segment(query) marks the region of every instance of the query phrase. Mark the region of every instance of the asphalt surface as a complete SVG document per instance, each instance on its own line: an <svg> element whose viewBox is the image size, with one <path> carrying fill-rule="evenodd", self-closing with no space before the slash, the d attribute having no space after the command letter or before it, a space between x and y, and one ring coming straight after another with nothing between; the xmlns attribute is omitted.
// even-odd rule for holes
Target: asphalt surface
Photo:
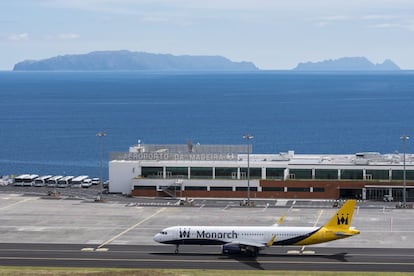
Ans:
<svg viewBox="0 0 414 276"><path fill-rule="evenodd" d="M264 250L257 258L250 258L242 256L227 256L220 254L220 248L211 246L192 246L182 247L180 254L173 254L174 247L162 246L118 246L114 245L102 248L98 252L96 247L71 244L0 244L0 265L7 266L32 266L65 267L89 267L146 268L173 269L196 269L269 270L340 271L414 272L414 249L384 249L380 250L364 248L347 249L343 248L306 248L308 252L314 250L315 254L288 254L289 248L272 248Z"/></svg>
<svg viewBox="0 0 414 276"><path fill-rule="evenodd" d="M285 215L284 226L306 226L323 225L336 211L332 201L316 200L255 200L254 208L240 207L240 199L194 199L189 205L179 205L178 199L142 198L131 198L119 195L105 195L106 202L95 202L96 195L100 192L97 186L87 189L55 189L60 192L59 196L48 196L49 188L2 186L0 192L0 265L33 266L96 267L167 268L224 269L259 269L290 270L368 271L414 272L414 209L395 209L395 203L373 202L358 202L352 224L362 232L359 236L305 248L305 254L288 254L288 251L297 250L302 248L274 247L263 250L256 259L239 256L225 256L221 254L220 246L181 246L179 255L174 254L174 246L159 245L152 240L153 236L163 228L175 225L272 225L281 215Z"/></svg>

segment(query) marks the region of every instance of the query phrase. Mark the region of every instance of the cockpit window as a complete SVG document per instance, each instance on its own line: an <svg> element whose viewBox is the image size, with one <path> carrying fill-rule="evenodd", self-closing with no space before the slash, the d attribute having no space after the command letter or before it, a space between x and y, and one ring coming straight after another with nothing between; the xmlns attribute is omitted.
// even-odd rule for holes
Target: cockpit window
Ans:
<svg viewBox="0 0 414 276"><path fill-rule="evenodd" d="M167 235L167 232L165 231L161 231L160 234L165 235Z"/></svg>

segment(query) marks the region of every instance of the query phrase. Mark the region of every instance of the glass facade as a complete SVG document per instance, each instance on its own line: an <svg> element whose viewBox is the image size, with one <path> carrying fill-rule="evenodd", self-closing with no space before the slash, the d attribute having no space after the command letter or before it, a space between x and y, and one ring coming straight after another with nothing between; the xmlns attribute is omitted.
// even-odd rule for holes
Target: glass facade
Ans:
<svg viewBox="0 0 414 276"><path fill-rule="evenodd" d="M207 191L207 187L205 186L186 186L185 185L184 190L193 191Z"/></svg>
<svg viewBox="0 0 414 276"><path fill-rule="evenodd" d="M366 173L367 179L378 180L388 180L389 178L389 171L387 170L366 170Z"/></svg>
<svg viewBox="0 0 414 276"><path fill-rule="evenodd" d="M256 168L250 167L250 179L261 179L262 175L261 174L261 168ZM246 177L240 177L242 178L246 178L247 180L248 170L247 168L240 168L241 175Z"/></svg>
<svg viewBox="0 0 414 276"><path fill-rule="evenodd" d="M334 169L316 169L315 172L315 179L338 179L338 170Z"/></svg>
<svg viewBox="0 0 414 276"><path fill-rule="evenodd" d="M182 179L188 178L188 168L186 167L167 167L166 170L167 174L167 178L184 178Z"/></svg>
<svg viewBox="0 0 414 276"><path fill-rule="evenodd" d="M223 167L217 167L215 170L215 178L218 179L237 179L237 168Z"/></svg>
<svg viewBox="0 0 414 276"><path fill-rule="evenodd" d="M163 167L142 167L142 171L141 176L145 178L163 178Z"/></svg>
<svg viewBox="0 0 414 276"><path fill-rule="evenodd" d="M306 187L287 187L287 192L310 192L310 188Z"/></svg>
<svg viewBox="0 0 414 276"><path fill-rule="evenodd" d="M215 177L213 174L213 167L190 167L190 178L195 179L223 179L247 179L247 168L240 168L240 174L238 175L238 167L215 167ZM390 178L390 169L366 169L365 175L365 179L364 178L363 169L340 169L340 180L389 180ZM315 174L313 179L312 173L312 169L298 169L289 169L289 179L304 180L321 180L338 179L338 169L315 169ZM166 167L166 178L181 178L185 179L189 178L189 167ZM141 176L145 178L163 178L163 167L141 167ZM283 180L284 178L285 168L265 168L266 172L266 179L276 179ZM250 179L263 179L262 168L258 168L250 167ZM395 180L399 181L403 180L403 170L392 170L391 180ZM408 182L414 180L414 170L406 170L406 178Z"/></svg>
<svg viewBox="0 0 414 276"><path fill-rule="evenodd" d="M266 178L269 179L284 179L284 172L285 168L266 168Z"/></svg>
<svg viewBox="0 0 414 276"><path fill-rule="evenodd" d="M362 169L360 170L345 169L341 170L341 178L342 180L346 179L353 180L363 180L363 171Z"/></svg>
<svg viewBox="0 0 414 276"><path fill-rule="evenodd" d="M220 187L210 187L210 191L231 191L233 190L232 187L222 187L218 186Z"/></svg>
<svg viewBox="0 0 414 276"><path fill-rule="evenodd" d="M289 174L293 176L294 174L294 178L292 179L312 179L312 169L290 169L289 172Z"/></svg>
<svg viewBox="0 0 414 276"><path fill-rule="evenodd" d="M403 170L393 170L392 173L392 180L403 180ZM410 170L406 170L406 180L414 180L414 171Z"/></svg>
<svg viewBox="0 0 414 276"><path fill-rule="evenodd" d="M247 187L236 187L236 191L247 191ZM250 191L257 191L257 187L250 187Z"/></svg>
<svg viewBox="0 0 414 276"><path fill-rule="evenodd" d="M156 190L156 186L148 186L134 185L134 190Z"/></svg>
<svg viewBox="0 0 414 276"><path fill-rule="evenodd" d="M271 191L283 192L284 191L284 187L262 187L262 191L266 192Z"/></svg>
<svg viewBox="0 0 414 276"><path fill-rule="evenodd" d="M213 169L210 167L191 167L190 172L190 178L193 179L212 179L213 177Z"/></svg>

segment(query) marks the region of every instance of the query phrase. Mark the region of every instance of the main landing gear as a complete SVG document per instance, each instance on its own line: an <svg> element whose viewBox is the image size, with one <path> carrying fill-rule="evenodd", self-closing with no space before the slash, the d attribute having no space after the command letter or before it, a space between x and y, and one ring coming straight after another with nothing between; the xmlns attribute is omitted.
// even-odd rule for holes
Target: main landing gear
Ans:
<svg viewBox="0 0 414 276"><path fill-rule="evenodd" d="M174 253L177 254L179 253L179 246L177 243L176 246Z"/></svg>

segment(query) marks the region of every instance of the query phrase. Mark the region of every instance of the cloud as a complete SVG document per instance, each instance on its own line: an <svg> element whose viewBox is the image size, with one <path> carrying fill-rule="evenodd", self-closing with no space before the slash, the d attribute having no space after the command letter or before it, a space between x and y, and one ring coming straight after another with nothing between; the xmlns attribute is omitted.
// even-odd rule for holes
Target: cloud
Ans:
<svg viewBox="0 0 414 276"><path fill-rule="evenodd" d="M165 22L169 21L168 18L163 17L151 16L146 16L141 19L142 22L147 22L154 23Z"/></svg>
<svg viewBox="0 0 414 276"><path fill-rule="evenodd" d="M402 23L388 23L376 24L369 26L373 28L384 29L401 29L405 30L414 31L414 22L404 22Z"/></svg>
<svg viewBox="0 0 414 276"><path fill-rule="evenodd" d="M73 33L62 33L57 35L57 38L63 40L70 40L77 39L81 36L80 35Z"/></svg>
<svg viewBox="0 0 414 276"><path fill-rule="evenodd" d="M392 29L390 28L399 29L403 29L411 31L414 31L414 17L402 14L398 15L390 14L367 14L365 15L337 15L318 17L313 19L316 26L321 27L325 27L329 25L338 24L357 24L361 27L371 28L386 29Z"/></svg>
<svg viewBox="0 0 414 276"><path fill-rule="evenodd" d="M361 19L366 20L387 20L396 19L399 17L395 15L383 14L370 14L368 15L362 16Z"/></svg>
<svg viewBox="0 0 414 276"><path fill-rule="evenodd" d="M319 27L324 27L331 24L339 22L343 22L355 20L355 17L342 15L335 15L331 16L325 16L316 18L316 25Z"/></svg>
<svg viewBox="0 0 414 276"><path fill-rule="evenodd" d="M29 38L29 34L27 33L21 33L17 34L12 34L8 36L8 39L12 41L17 41L28 40Z"/></svg>

